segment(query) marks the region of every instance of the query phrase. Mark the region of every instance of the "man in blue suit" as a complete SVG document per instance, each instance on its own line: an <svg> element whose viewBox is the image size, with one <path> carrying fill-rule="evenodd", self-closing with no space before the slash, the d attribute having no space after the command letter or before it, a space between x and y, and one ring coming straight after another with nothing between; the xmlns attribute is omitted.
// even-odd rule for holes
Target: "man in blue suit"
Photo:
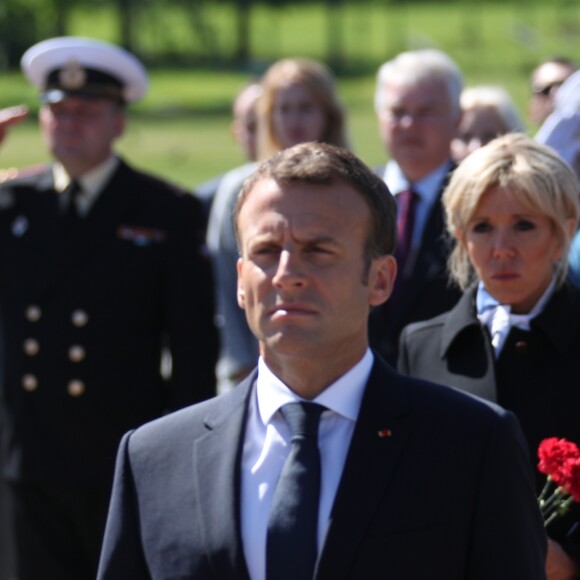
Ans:
<svg viewBox="0 0 580 580"><path fill-rule="evenodd" d="M388 578L400 580L544 579L545 537L535 500L529 460L516 418L501 408L447 388L401 376L367 347L368 310L388 299L396 273L394 248L395 208L385 184L349 152L328 145L308 143L285 150L263 164L245 184L236 207L235 221L241 256L238 265L238 300L261 347L258 369L232 392L154 421L126 435L121 444L98 578L102 580L181 579L332 580ZM273 556L272 523L280 507L276 486L287 482L289 464L296 459L286 409L297 401L301 407L322 406L316 442L320 460L315 470L306 469L305 485L320 469L320 485L315 498L312 546L303 546L307 516L296 530L288 523L287 539ZM314 553L310 570L299 573L270 570L288 556L288 567L302 566L309 553Z"/></svg>

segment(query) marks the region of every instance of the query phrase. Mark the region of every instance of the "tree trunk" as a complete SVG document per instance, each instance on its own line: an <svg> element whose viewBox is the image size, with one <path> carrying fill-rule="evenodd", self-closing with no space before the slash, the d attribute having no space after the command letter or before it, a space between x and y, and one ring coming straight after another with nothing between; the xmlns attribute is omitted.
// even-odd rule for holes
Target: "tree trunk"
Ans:
<svg viewBox="0 0 580 580"><path fill-rule="evenodd" d="M234 57L239 61L247 61L250 57L250 17L252 0L236 0L236 45Z"/></svg>

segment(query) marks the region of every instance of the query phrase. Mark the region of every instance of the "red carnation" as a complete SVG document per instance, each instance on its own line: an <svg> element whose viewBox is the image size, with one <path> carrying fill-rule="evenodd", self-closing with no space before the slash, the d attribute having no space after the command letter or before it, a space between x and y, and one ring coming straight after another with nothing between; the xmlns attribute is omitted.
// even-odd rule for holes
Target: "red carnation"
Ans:
<svg viewBox="0 0 580 580"><path fill-rule="evenodd" d="M580 502L580 451L574 443L554 437L543 440L538 449L539 464L537 469L548 476L545 487L538 498L538 502L544 519L544 525L548 526L554 519L566 513L573 501Z"/></svg>
<svg viewBox="0 0 580 580"><path fill-rule="evenodd" d="M552 438L544 439L540 444L538 451L539 460L538 468L541 472L551 477L554 482L561 485L566 478L566 461L574 459L580 459L580 451L575 444L565 439Z"/></svg>
<svg viewBox="0 0 580 580"><path fill-rule="evenodd" d="M580 458L575 458L567 460L565 468L566 474L565 480L561 484L569 494L571 494L575 502L580 502Z"/></svg>

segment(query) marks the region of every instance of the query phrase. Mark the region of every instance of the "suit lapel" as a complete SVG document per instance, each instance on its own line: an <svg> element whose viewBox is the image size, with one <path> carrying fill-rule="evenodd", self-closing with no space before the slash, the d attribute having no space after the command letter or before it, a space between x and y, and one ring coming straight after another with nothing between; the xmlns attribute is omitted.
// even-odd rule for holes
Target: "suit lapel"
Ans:
<svg viewBox="0 0 580 580"><path fill-rule="evenodd" d="M113 230L122 222L122 218L137 201L137 196L135 190L135 185L132 181L132 170L122 161L95 202L88 214L83 220L75 232L68 249L69 260L72 264L86 260L87 255L95 250L105 242L111 239L115 234Z"/></svg>
<svg viewBox="0 0 580 580"><path fill-rule="evenodd" d="M320 556L315 576L316 580L337 580L347 578L354 558L367 528L374 515L377 504L385 494L407 440L411 425L405 419L409 412L410 405L399 376L380 359L376 359L365 393L332 512L328 532Z"/></svg>
<svg viewBox="0 0 580 580"><path fill-rule="evenodd" d="M194 481L196 492L197 511L200 515L200 527L203 531L207 549L215 575L219 580L249 578L243 552L241 537L240 483L241 473L240 467L249 397L255 380L255 373L227 395L230 399L228 405L220 405L217 410L206 418L207 433L195 442L193 451Z"/></svg>

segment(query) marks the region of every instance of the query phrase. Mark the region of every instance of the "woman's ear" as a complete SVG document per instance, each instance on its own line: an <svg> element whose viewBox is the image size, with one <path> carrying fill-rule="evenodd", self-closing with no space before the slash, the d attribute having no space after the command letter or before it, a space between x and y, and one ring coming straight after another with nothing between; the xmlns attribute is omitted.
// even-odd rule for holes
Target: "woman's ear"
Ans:
<svg viewBox="0 0 580 580"><path fill-rule="evenodd" d="M576 232L577 228L578 225L576 221L572 219L567 219L565 223L565 226L570 238L573 238Z"/></svg>

